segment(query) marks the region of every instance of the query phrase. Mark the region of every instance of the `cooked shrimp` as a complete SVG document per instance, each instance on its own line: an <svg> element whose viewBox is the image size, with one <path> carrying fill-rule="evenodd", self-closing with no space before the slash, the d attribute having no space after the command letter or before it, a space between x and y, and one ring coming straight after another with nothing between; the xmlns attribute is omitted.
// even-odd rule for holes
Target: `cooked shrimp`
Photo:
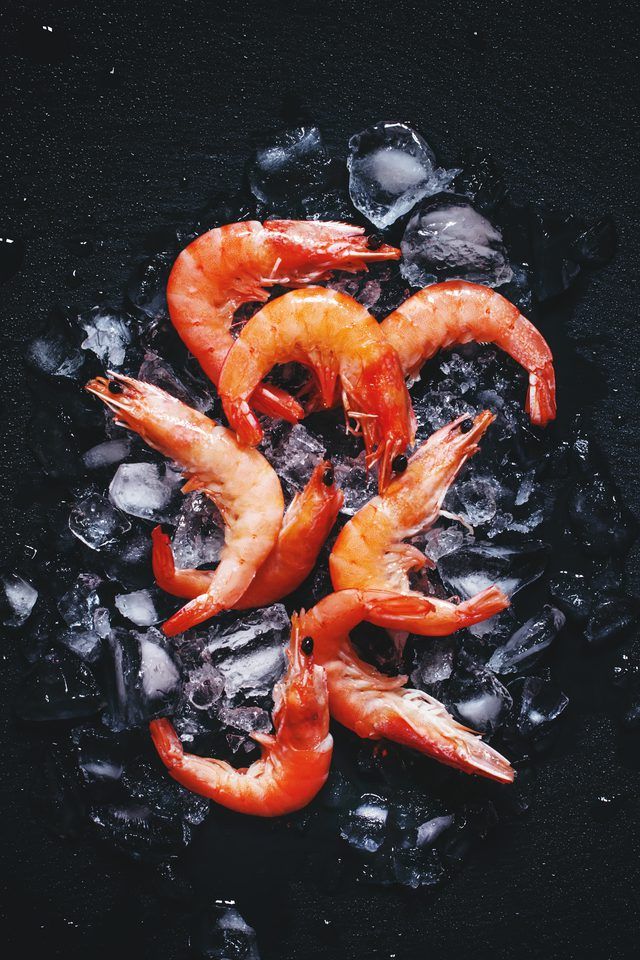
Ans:
<svg viewBox="0 0 640 960"><path fill-rule="evenodd" d="M391 473L393 460L414 439L415 425L411 404L395 351L381 334L379 325L364 307L348 296L329 289L316 287L291 292L267 304L246 325L227 356L219 382L219 391L229 423L243 441L255 445L262 439L262 429L250 405L251 397L256 386L275 364L294 361L311 367L319 384L322 405L329 408L334 404L339 383L347 416L358 424L364 438L369 465L378 462L380 489L384 489Z"/></svg>
<svg viewBox="0 0 640 960"><path fill-rule="evenodd" d="M231 332L235 310L249 301L265 302L269 297L268 289L274 285L297 286L316 282L334 270L352 271L365 270L367 262L400 258L400 250L386 245L370 250L363 228L332 222L274 220L261 224L255 221L231 224L214 229L196 239L177 258L168 281L167 298L171 319L179 335L213 383L217 386L223 361L234 341ZM261 412L295 422L304 415L302 407L289 395L275 386L259 384L252 398L255 408Z"/></svg>
<svg viewBox="0 0 640 960"><path fill-rule="evenodd" d="M405 472L396 476L382 495L376 497L355 514L339 534L330 557L331 578L335 589L385 589L404 594L417 595L409 586L409 571L425 567L426 557L414 546L402 541L429 529L438 518L446 492L467 459L478 450L477 442L495 417L487 410L471 420L463 416L434 433L413 455ZM459 604L429 597L435 608L413 632L424 635L445 635L488 618L508 606L510 600L496 587L489 587L474 597Z"/></svg>
<svg viewBox="0 0 640 960"><path fill-rule="evenodd" d="M234 609L246 609L270 604L292 592L311 572L320 550L332 528L343 502L343 493L335 486L333 468L328 460L317 465L306 488L295 496L285 514L278 540L246 591L234 605ZM152 533L153 543L152 563L156 582L163 590L180 597L193 598L208 591L214 572L204 570L176 569L169 537L157 526Z"/></svg>
<svg viewBox="0 0 640 960"><path fill-rule="evenodd" d="M544 426L556 417L555 378L552 354L543 336L509 301L490 288L464 281L449 281L427 287L412 296L382 321L381 328L399 356L405 374L411 379L416 379L423 364L442 348L474 341L481 343L491 342L507 353L530 373L526 410L534 424Z"/></svg>
<svg viewBox="0 0 640 960"><path fill-rule="evenodd" d="M158 753L172 777L185 787L237 812L260 816L271 817L290 813L307 805L324 785L328 774L332 755L333 741L329 731L328 692L325 671L314 663L313 644L301 634L298 620L294 615L292 622L288 672L274 690L275 705L273 715L275 735L253 733L253 739L262 746L262 757L247 769L239 770L220 760L203 758L186 753L170 721L166 719L151 721L150 731Z"/></svg>
<svg viewBox="0 0 640 960"><path fill-rule="evenodd" d="M474 773L505 783L513 781L514 772L507 760L480 739L479 735L459 723L449 715L441 703L422 691L407 689L405 676L388 677L357 657L349 638L350 631L364 620L389 629L408 629L413 631L423 623L431 608L431 603L425 598L398 595L387 592L346 590L329 595L300 617L299 630L313 641L317 662L325 667L329 692L329 706L332 717L361 737L372 739L384 738L408 746L467 773Z"/></svg>
<svg viewBox="0 0 640 960"><path fill-rule="evenodd" d="M139 434L149 445L177 462L187 479L183 492L201 490L217 504L225 523L225 541L220 561L206 591L184 607L164 624L165 635L172 636L234 605L247 590L257 571L274 547L281 528L284 504L281 486L275 471L261 454L240 444L232 432L154 386L122 375L109 373L110 379L96 378L87 385L87 390L101 399L116 415L117 421Z"/></svg>

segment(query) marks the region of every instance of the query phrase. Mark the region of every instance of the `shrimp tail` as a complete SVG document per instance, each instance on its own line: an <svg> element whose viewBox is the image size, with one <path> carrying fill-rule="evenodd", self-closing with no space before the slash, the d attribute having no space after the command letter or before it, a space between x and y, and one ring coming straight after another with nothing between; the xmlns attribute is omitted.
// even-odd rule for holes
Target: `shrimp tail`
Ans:
<svg viewBox="0 0 640 960"><path fill-rule="evenodd" d="M556 417L556 396L555 375L552 362L548 361L541 370L530 374L529 385L526 402L526 411L534 424L544 427Z"/></svg>
<svg viewBox="0 0 640 960"><path fill-rule="evenodd" d="M461 626L470 626L486 620L510 606L509 598L496 585L487 588L468 600L464 601L458 605L457 612L461 622Z"/></svg>
<svg viewBox="0 0 640 960"><path fill-rule="evenodd" d="M419 692L418 696L426 708L424 718L411 716L416 713L411 700L403 701L376 724L379 735L397 743L407 746L466 773L474 773L502 783L511 783L514 779L514 771L508 760L481 739L479 735L455 721L438 702Z"/></svg>
<svg viewBox="0 0 640 960"><path fill-rule="evenodd" d="M173 637L211 618L222 610L227 608L229 604L221 602L218 596L212 593L204 593L190 601L164 623L162 630L166 637Z"/></svg>
<svg viewBox="0 0 640 960"><path fill-rule="evenodd" d="M250 446L257 446L263 438L263 431L255 414L246 400L239 398L225 399L225 411L228 421L237 434L240 441Z"/></svg>
<svg viewBox="0 0 640 960"><path fill-rule="evenodd" d="M252 395L252 403L257 411L272 418L279 418L293 424L299 422L305 415L304 409L296 399L281 389L270 384L261 383L254 391Z"/></svg>
<svg viewBox="0 0 640 960"><path fill-rule="evenodd" d="M154 745L162 761L169 770L181 765L184 758L184 750L181 742L171 722L165 718L150 721L149 729Z"/></svg>

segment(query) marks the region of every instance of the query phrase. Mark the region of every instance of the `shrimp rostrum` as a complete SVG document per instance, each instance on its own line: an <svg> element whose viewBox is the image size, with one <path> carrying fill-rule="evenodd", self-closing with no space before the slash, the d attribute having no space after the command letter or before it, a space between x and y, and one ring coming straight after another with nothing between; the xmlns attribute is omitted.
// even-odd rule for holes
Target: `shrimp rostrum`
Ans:
<svg viewBox="0 0 640 960"><path fill-rule="evenodd" d="M166 719L151 721L150 730L157 752L173 778L185 787L237 812L266 817L273 817L293 812L307 805L324 785L329 772L333 743L329 730L328 692L324 670L315 663L312 642L301 633L298 619L294 615L288 654L289 664L285 678L274 688L273 735L256 733L251 736L262 747L262 757L246 769L236 769L224 761L196 756L185 752L171 722Z"/></svg>

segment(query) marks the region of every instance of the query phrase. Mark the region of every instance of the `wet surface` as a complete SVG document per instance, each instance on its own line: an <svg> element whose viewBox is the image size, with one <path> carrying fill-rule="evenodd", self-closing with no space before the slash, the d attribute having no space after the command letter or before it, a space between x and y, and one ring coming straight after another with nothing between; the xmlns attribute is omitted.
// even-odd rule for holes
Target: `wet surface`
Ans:
<svg viewBox="0 0 640 960"><path fill-rule="evenodd" d="M477 5L430 13L418 31L414 4L399 4L391 37L386 8L346 24L343 10L328 2L311 27L303 13L285 9L286 35L300 38L294 46L276 35L272 9L244 13L235 6L159 7L146 23L125 5L112 4L103 18L72 4L56 5L54 45L23 28L47 4L14 7L15 36L4 64L11 70L10 212L5 235L20 237L26 250L22 269L3 285L5 381L3 480L17 495L5 508L3 550L7 559L51 522L51 506L34 503L21 479L32 463L22 436L32 408L20 357L55 298L67 298L67 274L77 268L84 278L74 296L89 306L122 287L148 232L182 223L220 187L235 187L251 140L272 123L287 87L300 86L330 145L342 148L347 136L384 116L407 119L428 138L443 165L454 165L468 142L483 142L508 170L510 185L523 201L542 199L591 220L610 211L622 237L615 263L546 309L542 325L556 356L563 427L586 405L592 407L592 421L625 502L638 516L636 411L639 380L635 355L637 224L627 113L632 37L609 4L604 15L495 7L490 16ZM73 835L73 811L61 804L52 832L37 801L54 775L50 729L41 736L8 716L4 727L8 744L3 793L9 939L12 949L45 948L50 956L184 957L191 910L212 898L237 898L242 915L257 931L262 957L414 957L465 952L486 956L633 956L626 944L638 926L628 901L638 871L638 766L633 724L623 738L618 729L618 692L608 681L622 649L585 654L578 631L567 631L550 652L554 676L570 699L559 738L530 787L530 812L495 831L446 885L418 893L358 886L337 889L316 860L290 890L285 882L309 842L301 832L275 827L268 842L260 827L220 812L187 852L186 873L197 892L192 895L176 877L131 864L104 845L55 837ZM5 644L4 709L22 668L13 636ZM155 264L139 308L153 317ZM630 563L626 587L638 593L637 567ZM95 826L108 836L118 811ZM82 674L74 676L88 699L95 695ZM134 841L139 819L130 816Z"/></svg>

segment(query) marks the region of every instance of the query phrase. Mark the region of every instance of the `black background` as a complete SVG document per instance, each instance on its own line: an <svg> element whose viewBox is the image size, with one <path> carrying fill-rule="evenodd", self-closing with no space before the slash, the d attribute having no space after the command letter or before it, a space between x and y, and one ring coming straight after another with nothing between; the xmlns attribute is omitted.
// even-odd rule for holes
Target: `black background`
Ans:
<svg viewBox="0 0 640 960"><path fill-rule="evenodd" d="M593 404L594 426L627 502L638 512L640 451L637 440L639 375L637 322L638 218L638 44L631 3L581 4L554 2L339 2L237 2L41 1L15 4L4 20L2 46L5 201L2 226L27 244L24 269L1 289L4 437L0 454L5 504L1 544L4 559L47 519L11 498L30 459L23 447L30 402L21 365L22 346L57 297L69 298L65 276L76 266L83 281L76 297L86 303L119 290L150 228L178 223L216 190L236 183L257 134L275 123L284 93L293 89L308 103L332 147L343 152L347 135L378 119L408 119L427 137L444 163L454 162L466 144L483 143L505 167L515 197L539 199L590 217L610 211L617 221L621 248L614 263L548 315L545 330L553 344L567 339L593 362L576 383L571 349L559 350L559 403L573 390L571 406ZM622 749L609 708L607 660L565 659L562 682L571 698L570 715L556 750L539 770L530 815L498 831L458 876L438 889L413 898L394 890L355 889L347 898L321 895L302 882L292 886L286 918L261 916L258 932L265 958L290 958L555 957L637 957L639 856L638 742ZM4 721L1 791L7 956L26 956L31 949L52 958L135 956L166 960L186 956L183 909L156 899L137 869L104 848L61 841L49 833L37 802L42 787L32 748L9 715ZM66 30L74 46L55 63L40 63L18 32L29 21ZM20 662L11 637L2 640L2 707L7 716ZM99 251L87 261L78 259L69 245L74 236L100 241ZM621 798L607 819L594 815L598 797ZM225 870L211 837L206 847L213 875ZM630 586L640 588L632 555ZM329 918L333 936L319 936ZM245 870L254 869L247 846Z"/></svg>

